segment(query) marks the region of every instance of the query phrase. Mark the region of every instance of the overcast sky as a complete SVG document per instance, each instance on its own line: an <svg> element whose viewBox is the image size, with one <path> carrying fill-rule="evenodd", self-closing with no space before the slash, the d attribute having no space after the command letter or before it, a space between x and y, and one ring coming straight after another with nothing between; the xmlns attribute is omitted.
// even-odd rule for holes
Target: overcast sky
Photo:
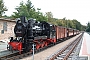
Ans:
<svg viewBox="0 0 90 60"><path fill-rule="evenodd" d="M56 18L61 18L59 19L66 17L66 19L74 19L78 20L81 24L86 25L86 22L87 24L90 20L90 0L31 0L32 4L36 7L34 8L41 8L41 12L43 12L43 13L51 11L53 13L53 17ZM19 5L19 4L22 0L4 0L6 7L7 5L8 11L7 10L6 15L10 16L12 13L13 12L16 10L14 8ZM22 1L26 2L28 0L24 0Z"/></svg>

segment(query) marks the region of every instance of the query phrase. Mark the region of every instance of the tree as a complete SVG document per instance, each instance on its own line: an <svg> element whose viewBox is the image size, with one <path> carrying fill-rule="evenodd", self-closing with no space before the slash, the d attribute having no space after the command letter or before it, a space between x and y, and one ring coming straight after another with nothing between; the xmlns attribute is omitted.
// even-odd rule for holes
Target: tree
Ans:
<svg viewBox="0 0 90 60"><path fill-rule="evenodd" d="M87 23L86 31L89 32L90 32L90 22Z"/></svg>
<svg viewBox="0 0 90 60"><path fill-rule="evenodd" d="M26 16L27 18L32 17L32 14L34 12L34 9L32 5L31 1L28 0L26 4L24 4L23 0L21 3L20 1L20 6L18 6L14 9L18 11L16 12L12 12L15 13L11 16L14 18L19 18L21 16ZM32 12L32 13L31 13L31 12Z"/></svg>
<svg viewBox="0 0 90 60"><path fill-rule="evenodd" d="M16 6L18 7L14 8L18 11L16 12L12 12L15 13L11 16L14 18L19 18L21 16L25 16L27 19L32 18L33 18L40 21L42 20L46 20L46 17L40 12L41 8L40 10L38 7L36 11L34 5L33 6L30 0L28 0L27 3L24 3L23 0L20 4L20 6Z"/></svg>
<svg viewBox="0 0 90 60"><path fill-rule="evenodd" d="M52 12L46 12L46 16L48 20L48 22L52 22L53 20L53 16Z"/></svg>
<svg viewBox="0 0 90 60"><path fill-rule="evenodd" d="M79 30L85 30L86 26L80 25L82 24L75 19L72 20L68 19L68 20L64 18L63 19L59 19L55 21L54 22L58 23L55 25L63 26L64 27L71 28Z"/></svg>
<svg viewBox="0 0 90 60"><path fill-rule="evenodd" d="M66 17L64 17L63 20L66 20Z"/></svg>
<svg viewBox="0 0 90 60"><path fill-rule="evenodd" d="M82 25L81 30L84 31L86 30L86 26L84 25Z"/></svg>
<svg viewBox="0 0 90 60"><path fill-rule="evenodd" d="M2 17L2 16L5 12L6 11L8 10L4 4L3 0L0 0L0 17Z"/></svg>

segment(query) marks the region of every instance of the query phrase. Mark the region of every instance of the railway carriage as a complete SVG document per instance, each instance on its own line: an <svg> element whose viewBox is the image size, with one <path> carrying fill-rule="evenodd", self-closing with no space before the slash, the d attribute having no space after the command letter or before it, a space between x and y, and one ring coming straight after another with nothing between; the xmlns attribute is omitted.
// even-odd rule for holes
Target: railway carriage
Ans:
<svg viewBox="0 0 90 60"><path fill-rule="evenodd" d="M74 29L70 28L67 28L67 36L69 37L74 35Z"/></svg>
<svg viewBox="0 0 90 60"><path fill-rule="evenodd" d="M75 32L77 31L73 29L60 26L53 25L44 21L42 21L40 22L33 19L31 19L27 21L25 18L25 17L22 16L20 19L20 20L17 21L14 29L15 36L16 38L15 39L12 37L11 36L10 42L9 42L7 47L10 51L15 50L21 51L20 52L20 54L23 50L25 52L32 51L32 44L35 44L36 45L35 48L37 50L40 48L42 48L51 44L55 44L57 42L61 40L63 41L66 39L63 39L71 36L73 36L79 33L79 31Z"/></svg>
<svg viewBox="0 0 90 60"><path fill-rule="evenodd" d="M61 40L62 38L62 40L67 37L67 28L61 26L57 26L55 27L56 29L55 28L56 32L55 31L56 35L56 40Z"/></svg>

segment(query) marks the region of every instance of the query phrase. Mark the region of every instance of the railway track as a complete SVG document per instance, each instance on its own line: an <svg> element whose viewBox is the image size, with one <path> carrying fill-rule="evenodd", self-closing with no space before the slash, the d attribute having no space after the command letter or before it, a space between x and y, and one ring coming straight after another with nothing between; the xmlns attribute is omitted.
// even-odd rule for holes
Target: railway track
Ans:
<svg viewBox="0 0 90 60"><path fill-rule="evenodd" d="M32 54L32 52L30 52L19 54L19 52L17 51L13 51L13 53L7 50L5 51L0 52L0 60L16 60L21 59L25 57L33 55ZM52 43L51 45L41 48L37 50L35 50L35 53L37 53L44 50L45 49L54 45Z"/></svg>
<svg viewBox="0 0 90 60"><path fill-rule="evenodd" d="M19 52L16 52L2 56L0 56L0 60L16 60L21 59L25 57L33 55L32 54L32 52L30 52L19 54ZM35 53L37 53L44 50L45 49L54 45L49 45L48 47L40 48L39 50L35 50Z"/></svg>
<svg viewBox="0 0 90 60"><path fill-rule="evenodd" d="M74 53L73 54L74 50L78 44L81 39L83 35L83 32L79 37L69 44L62 49L56 53L53 54L53 55L46 59L47 60L71 60L71 57Z"/></svg>
<svg viewBox="0 0 90 60"><path fill-rule="evenodd" d="M13 55L17 55L18 53L18 51L13 51L13 53L7 50L0 52L0 60L6 60L8 58L12 57Z"/></svg>
<svg viewBox="0 0 90 60"><path fill-rule="evenodd" d="M22 53L24 54L18 54L18 52L16 52L9 54L8 52L6 55L2 56L0 56L0 60L16 60L21 59L25 57L33 55L32 54L32 52ZM37 53L49 47L53 46L53 44L50 45L46 47L42 48L41 48L38 50L36 51L35 49L35 53ZM55 44L57 44L61 42L60 40L58 43ZM2 51L2 53L3 53L3 52Z"/></svg>

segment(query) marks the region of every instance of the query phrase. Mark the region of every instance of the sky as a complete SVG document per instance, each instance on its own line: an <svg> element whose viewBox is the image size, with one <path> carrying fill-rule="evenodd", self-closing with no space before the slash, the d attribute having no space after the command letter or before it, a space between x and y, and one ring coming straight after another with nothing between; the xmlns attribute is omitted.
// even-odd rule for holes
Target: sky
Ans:
<svg viewBox="0 0 90 60"><path fill-rule="evenodd" d="M54 18L62 19L62 18L66 17L66 19L75 19L81 23L82 25L86 25L86 22L87 24L90 20L90 0L30 0L36 9L37 8L41 8L41 12L45 13L46 12L52 12ZM26 1L28 0L4 0L4 2L5 6L9 9L8 10L5 14L9 16L16 10L14 9L17 5L18 7L21 1L27 2Z"/></svg>

